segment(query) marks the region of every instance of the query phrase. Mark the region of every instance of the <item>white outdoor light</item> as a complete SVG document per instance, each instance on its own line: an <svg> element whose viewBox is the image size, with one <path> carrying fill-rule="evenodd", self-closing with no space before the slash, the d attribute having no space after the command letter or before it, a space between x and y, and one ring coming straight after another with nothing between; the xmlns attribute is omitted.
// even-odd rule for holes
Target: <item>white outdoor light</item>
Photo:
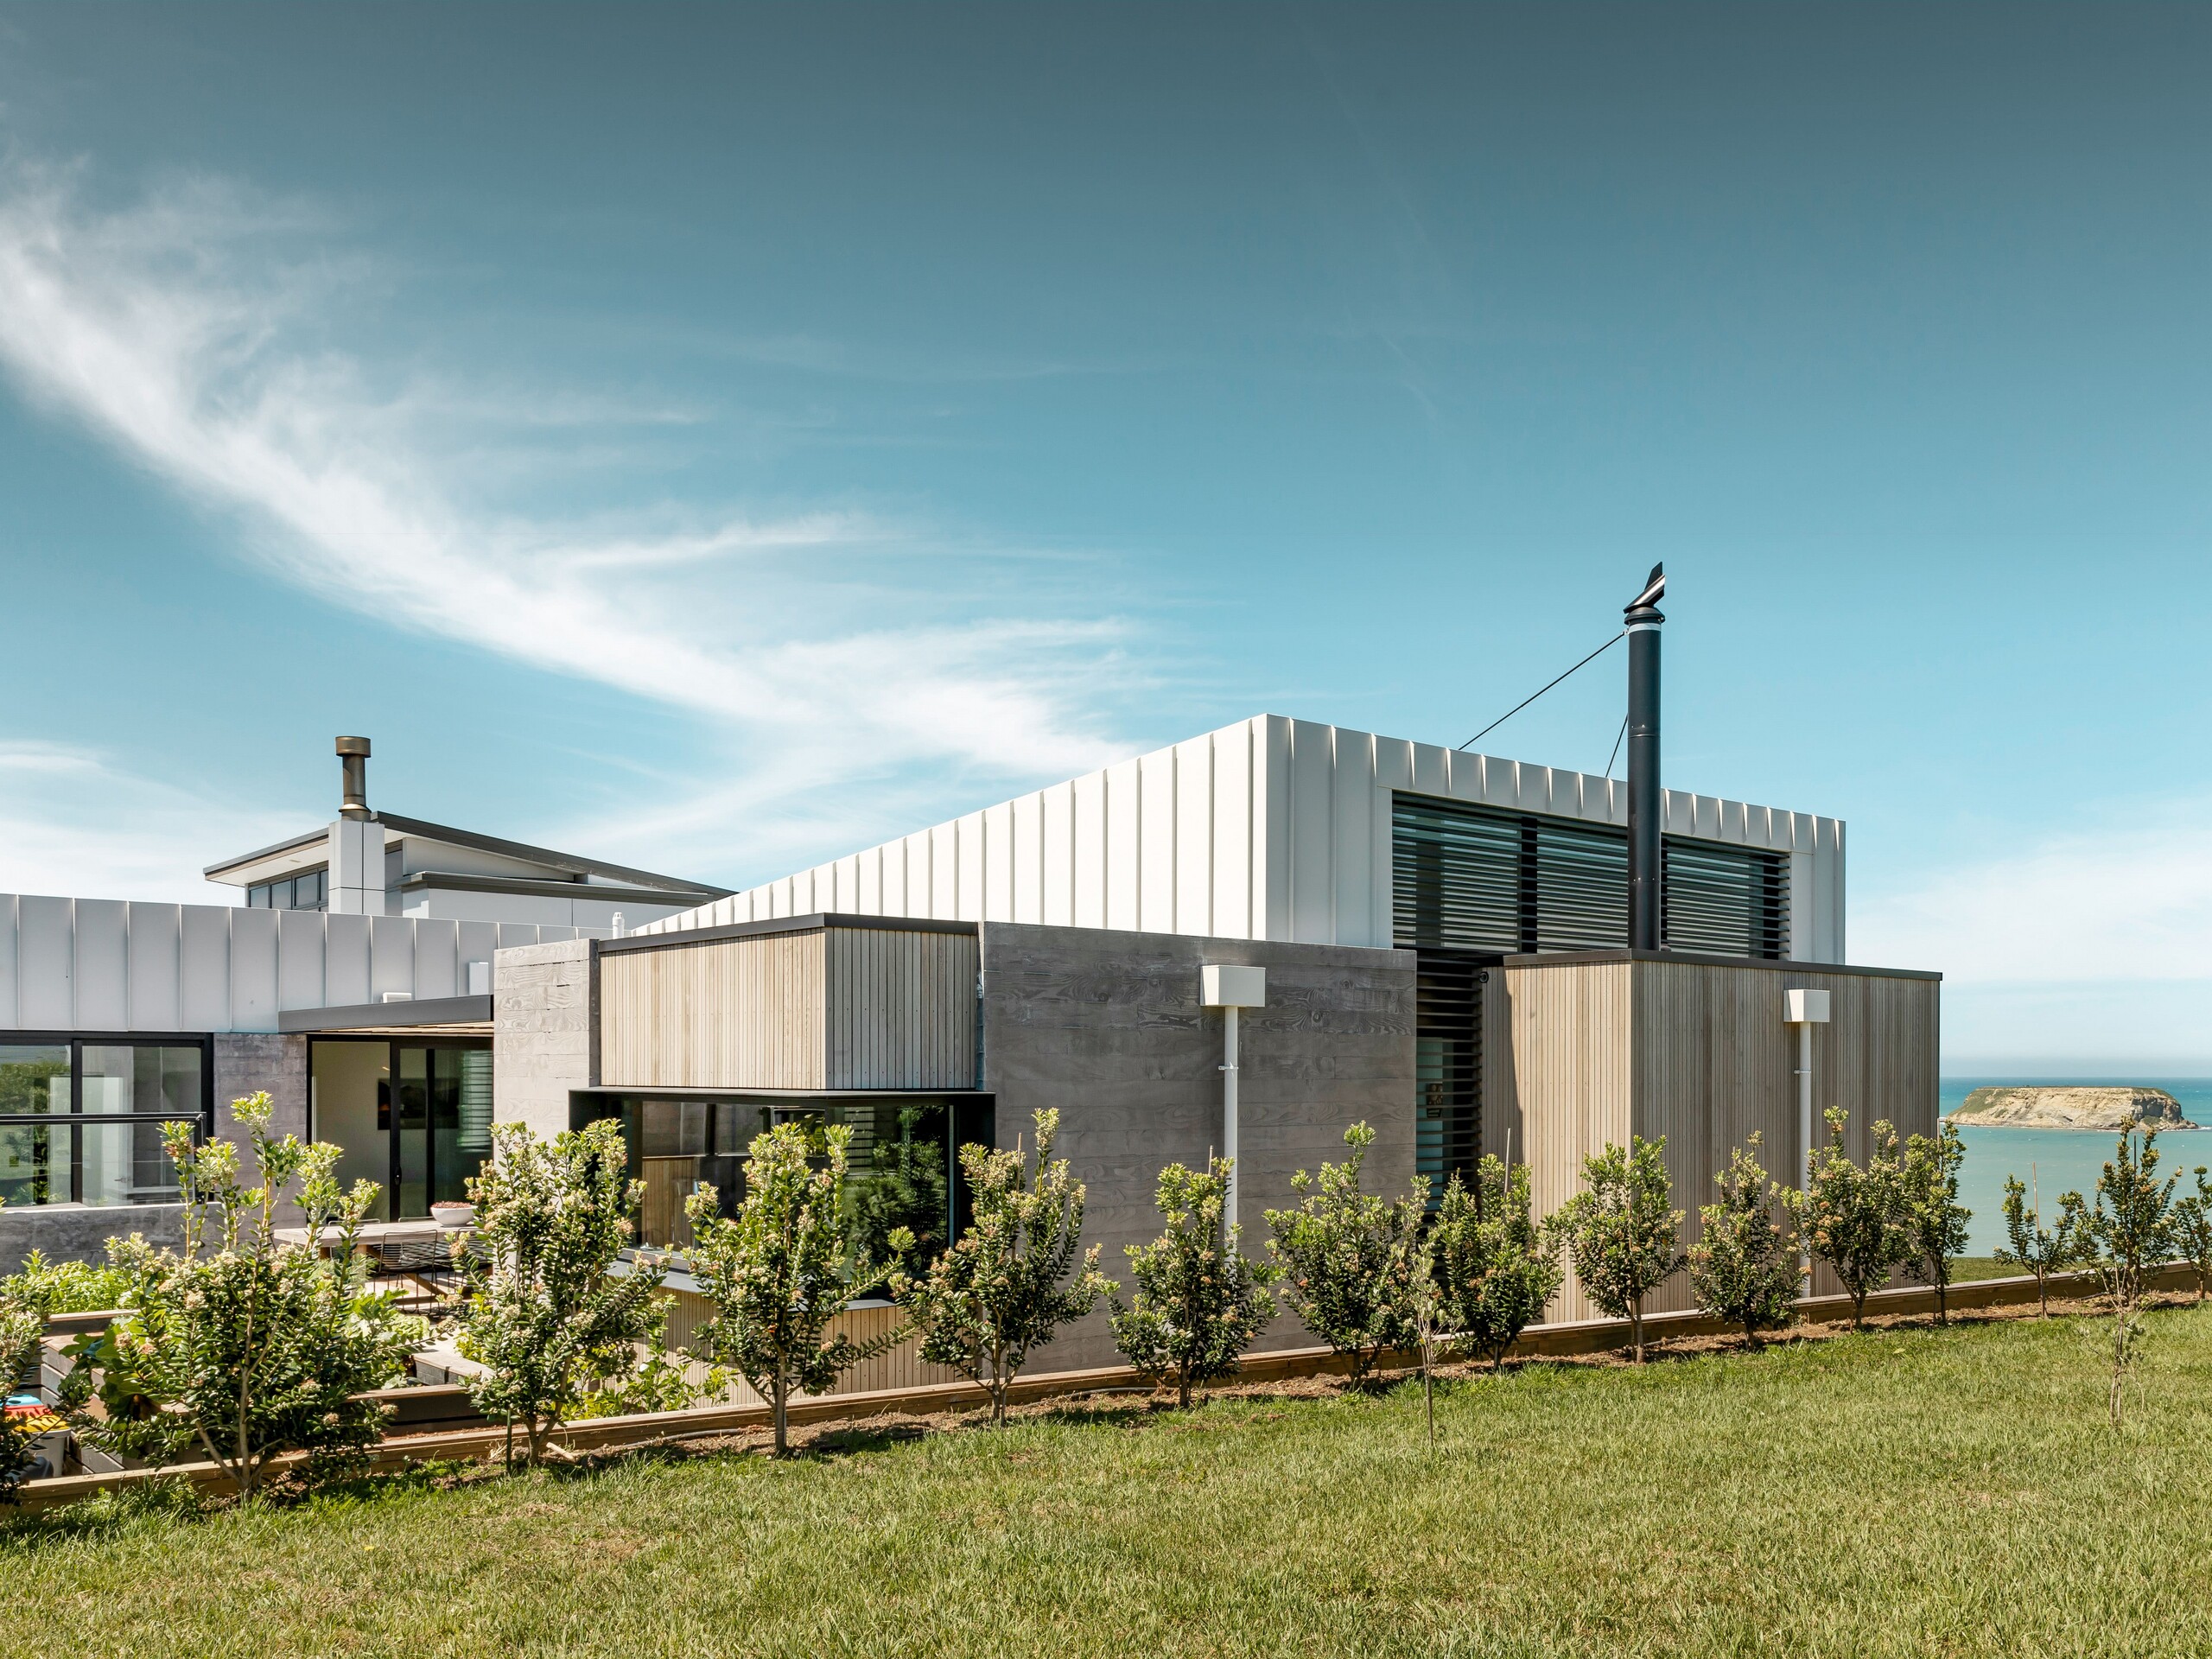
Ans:
<svg viewBox="0 0 2212 1659"><path fill-rule="evenodd" d="M1809 1192L1810 1163L1813 1148L1813 1089L1812 1026L1831 1022L1831 993L1827 989L1792 988L1785 990L1784 1023L1796 1027L1799 1039L1798 1077L1801 1188ZM1809 1249L1801 1251L1801 1266L1809 1271Z"/></svg>
<svg viewBox="0 0 2212 1659"><path fill-rule="evenodd" d="M1210 963L1202 966L1202 1005L1224 1010L1224 1155L1232 1165L1224 1202L1224 1227L1236 1226L1240 1175L1236 1163L1238 1157L1238 1009L1263 1007L1266 1000L1266 969L1262 966Z"/></svg>

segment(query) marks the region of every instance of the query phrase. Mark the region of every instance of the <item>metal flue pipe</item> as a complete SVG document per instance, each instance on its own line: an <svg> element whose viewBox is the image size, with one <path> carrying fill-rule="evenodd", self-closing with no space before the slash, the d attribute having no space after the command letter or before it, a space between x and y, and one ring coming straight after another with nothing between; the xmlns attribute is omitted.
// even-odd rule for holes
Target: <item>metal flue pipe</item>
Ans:
<svg viewBox="0 0 2212 1659"><path fill-rule="evenodd" d="M365 797L365 765L371 753L371 741L365 736L338 736L335 741L335 752L341 760L342 776L341 817L359 819L369 817Z"/></svg>
<svg viewBox="0 0 2212 1659"><path fill-rule="evenodd" d="M1664 593L1663 565L1655 565L1642 592L1624 609L1624 627L1629 638L1629 704L1627 734L1629 876L1629 944L1634 950L1654 950L1660 949L1662 914L1661 652L1661 627L1665 619L1656 605Z"/></svg>

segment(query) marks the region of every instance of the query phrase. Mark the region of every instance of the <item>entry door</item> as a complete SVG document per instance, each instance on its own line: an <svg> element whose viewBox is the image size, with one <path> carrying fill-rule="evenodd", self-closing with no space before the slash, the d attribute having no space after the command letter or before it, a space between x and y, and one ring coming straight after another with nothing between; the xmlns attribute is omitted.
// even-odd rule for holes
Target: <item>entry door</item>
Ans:
<svg viewBox="0 0 2212 1659"><path fill-rule="evenodd" d="M394 1045L391 1191L396 1220L428 1217L433 1202L467 1200L466 1181L479 1173L490 1151L491 1096L491 1054L487 1050Z"/></svg>

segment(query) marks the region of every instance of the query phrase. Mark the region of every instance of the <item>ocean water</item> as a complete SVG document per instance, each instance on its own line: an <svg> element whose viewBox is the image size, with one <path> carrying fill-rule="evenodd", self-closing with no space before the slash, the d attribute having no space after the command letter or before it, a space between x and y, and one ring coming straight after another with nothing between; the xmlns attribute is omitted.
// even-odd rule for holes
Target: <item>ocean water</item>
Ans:
<svg viewBox="0 0 2212 1659"><path fill-rule="evenodd" d="M2113 1154L2118 1136L2113 1133L1961 1126L1966 1153L1960 1176L1960 1200L1971 1209L1969 1255L1987 1255L2005 1241L2002 1210L2005 1177L2013 1173L2039 1192L2046 1215L2055 1214L2059 1194L2073 1189L2092 1201L2101 1167ZM1945 1077L1941 1082L1941 1110L1947 1115L1962 1105L1970 1090L1985 1085L2098 1084L2149 1086L2163 1090L2178 1100L2184 1118L2212 1127L2212 1077L2176 1078L2128 1076L2052 1078L2012 1074L2002 1077ZM2158 1141L2162 1175L2181 1173L2183 1189L2192 1185L2191 1170L2199 1164L2212 1166L2212 1128L2162 1133Z"/></svg>

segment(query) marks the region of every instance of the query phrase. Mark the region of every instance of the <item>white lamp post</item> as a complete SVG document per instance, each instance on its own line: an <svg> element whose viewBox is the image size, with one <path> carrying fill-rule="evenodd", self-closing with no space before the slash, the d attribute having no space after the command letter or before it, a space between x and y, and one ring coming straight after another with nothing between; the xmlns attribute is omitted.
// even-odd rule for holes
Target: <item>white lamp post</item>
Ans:
<svg viewBox="0 0 2212 1659"><path fill-rule="evenodd" d="M1815 1025L1831 1022L1831 993L1825 989L1794 988L1785 990L1784 1023L1796 1026L1798 1033L1798 1064L1796 1072L1798 1087L1800 1144L1800 1188L1809 1194L1811 1155L1813 1149L1813 1082L1812 1029ZM1810 1249L1801 1248L1801 1268L1810 1274ZM1806 1292L1811 1293L1808 1278Z"/></svg>
<svg viewBox="0 0 2212 1659"><path fill-rule="evenodd" d="M1202 966L1202 1005L1224 1010L1224 1154L1232 1166L1224 1202L1224 1227L1236 1227L1241 1173L1238 1168L1238 1014L1240 1008L1264 1007L1266 999L1266 969L1260 966L1207 963Z"/></svg>

